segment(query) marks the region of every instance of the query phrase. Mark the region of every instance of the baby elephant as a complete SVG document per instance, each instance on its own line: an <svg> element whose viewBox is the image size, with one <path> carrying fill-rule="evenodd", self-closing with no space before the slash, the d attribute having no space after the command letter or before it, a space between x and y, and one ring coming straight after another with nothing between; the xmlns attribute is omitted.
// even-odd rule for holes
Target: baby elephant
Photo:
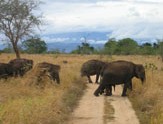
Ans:
<svg viewBox="0 0 163 124"><path fill-rule="evenodd" d="M50 63L45 62L39 63L38 62L38 67L41 69L40 76L46 75L44 74L47 73L49 74L47 75L49 78L53 78L51 79L55 81L56 80L59 85L60 83L60 79L59 75L60 67L59 65L55 65Z"/></svg>
<svg viewBox="0 0 163 124"><path fill-rule="evenodd" d="M81 68L81 76L87 76L89 83L92 83L92 81L90 77L92 75L96 75L96 79L95 83L98 83L98 80L102 69L105 64L106 63L99 60L89 60L84 63L83 64Z"/></svg>

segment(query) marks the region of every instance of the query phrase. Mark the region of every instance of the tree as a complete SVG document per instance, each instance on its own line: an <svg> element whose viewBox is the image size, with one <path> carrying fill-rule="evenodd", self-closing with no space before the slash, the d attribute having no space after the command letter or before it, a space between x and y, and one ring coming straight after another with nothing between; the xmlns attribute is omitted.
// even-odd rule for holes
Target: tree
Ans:
<svg viewBox="0 0 163 124"><path fill-rule="evenodd" d="M138 46L137 42L130 38L124 38L126 39L119 40L117 44L116 54L124 54L125 55L136 54L138 47Z"/></svg>
<svg viewBox="0 0 163 124"><path fill-rule="evenodd" d="M92 54L94 51L94 47L90 46L90 44L85 42L84 43L83 41L81 46L79 45L77 49L72 51L72 53L83 54Z"/></svg>
<svg viewBox="0 0 163 124"><path fill-rule="evenodd" d="M32 53L37 53L38 54L43 53L47 51L47 47L45 42L39 38L34 38L27 40L23 42L23 47L24 45L25 49L26 52L31 54Z"/></svg>
<svg viewBox="0 0 163 124"><path fill-rule="evenodd" d="M141 45L141 49L140 50L142 54L150 55L155 54L154 49L151 43L145 42L147 43L145 43Z"/></svg>
<svg viewBox="0 0 163 124"><path fill-rule="evenodd" d="M104 53L110 54L110 55L114 54L116 49L117 49L117 41L113 38L112 38L108 40L109 41L105 43L104 46Z"/></svg>
<svg viewBox="0 0 163 124"><path fill-rule="evenodd" d="M12 46L17 58L20 58L20 52L18 46L18 42L27 36L33 35L35 27L38 27L41 23L41 16L35 16L33 11L36 10L40 3L38 0L1 0L0 3L0 33L4 35L9 41L12 45Z"/></svg>

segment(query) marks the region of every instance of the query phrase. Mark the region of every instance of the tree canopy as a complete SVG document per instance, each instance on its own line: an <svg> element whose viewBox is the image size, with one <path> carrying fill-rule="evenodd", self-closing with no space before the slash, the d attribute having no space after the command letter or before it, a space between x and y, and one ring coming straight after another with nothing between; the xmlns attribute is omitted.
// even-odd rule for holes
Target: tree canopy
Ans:
<svg viewBox="0 0 163 124"><path fill-rule="evenodd" d="M0 3L0 33L4 35L9 41L12 45L14 51L15 51L17 59L18 58L20 58L20 54L18 46L18 42L27 36L33 35L35 27L38 27L41 23L41 17L39 14L37 17L33 11L37 9L40 3L38 0L1 0Z"/></svg>
<svg viewBox="0 0 163 124"><path fill-rule="evenodd" d="M104 46L104 53L112 55L113 54L114 54L117 48L117 43L116 39L112 38L108 40L109 41L105 43Z"/></svg>
<svg viewBox="0 0 163 124"><path fill-rule="evenodd" d="M77 49L72 51L72 53L83 54L92 54L94 51L94 47L90 46L90 44L86 42L82 42L81 46L79 45Z"/></svg>
<svg viewBox="0 0 163 124"><path fill-rule="evenodd" d="M25 49L25 52L32 54L33 53L38 53L36 54L45 53L47 51L47 47L45 41L44 41L39 38L31 38L33 39L29 39L23 42L23 45Z"/></svg>

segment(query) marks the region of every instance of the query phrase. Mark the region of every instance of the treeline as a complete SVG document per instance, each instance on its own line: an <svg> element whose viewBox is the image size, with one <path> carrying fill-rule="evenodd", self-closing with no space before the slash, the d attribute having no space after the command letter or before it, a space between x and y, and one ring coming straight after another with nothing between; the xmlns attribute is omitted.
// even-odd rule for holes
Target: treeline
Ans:
<svg viewBox="0 0 163 124"><path fill-rule="evenodd" d="M119 40L117 40L113 38L111 39L110 39L105 43L103 48L99 49L96 49L89 45L91 44L87 43L82 43L80 47L79 45L77 49L72 51L72 53L81 54L99 54L116 55L137 55L135 54L144 55L159 55L157 54L163 55L163 40L157 40L157 42L155 43L151 43L147 42L142 44L139 44L134 40L130 38L126 38Z"/></svg>
<svg viewBox="0 0 163 124"><path fill-rule="evenodd" d="M139 44L134 40L130 38L126 38L118 40L117 40L113 38L111 39L109 39L104 45L104 47L99 49L95 48L92 46L87 42L86 41L82 43L74 50L69 53L76 54L98 54L117 55L137 55L135 54L144 55L162 55L163 57L163 40L157 40L157 42L153 43L145 42L147 43ZM46 45L45 41L40 39L41 38L32 38L22 42L22 43L21 47L19 44L19 49L21 52L22 53L37 54L48 53L64 53L64 51L61 51L57 49L55 50L48 51L47 45ZM9 53L13 52L13 50L11 45L9 45L4 49L0 51L2 52Z"/></svg>
<svg viewBox="0 0 163 124"><path fill-rule="evenodd" d="M18 48L21 53L35 54L38 54L47 53L47 45L44 40L41 40L41 38L37 38L33 37L29 39L22 42L21 45L19 43ZM14 53L14 51L12 46L9 42L7 45L7 47L0 51L2 53Z"/></svg>

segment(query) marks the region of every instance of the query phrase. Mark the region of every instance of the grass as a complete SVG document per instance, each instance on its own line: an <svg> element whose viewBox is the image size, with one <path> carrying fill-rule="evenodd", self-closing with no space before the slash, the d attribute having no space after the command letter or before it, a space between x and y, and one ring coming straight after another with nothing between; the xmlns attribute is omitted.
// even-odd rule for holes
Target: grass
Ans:
<svg viewBox="0 0 163 124"><path fill-rule="evenodd" d="M45 60L48 62L55 64L61 64L61 70L60 74L61 82L58 86L54 81L52 85L49 79L46 79L45 83L47 83L45 88L41 88L33 86L29 86L28 83L35 81L33 70L26 75L22 78L11 78L7 80L0 80L0 124L53 124L57 124L62 123L68 119L69 114L77 103L77 99L79 99L82 94L85 87L85 84L83 80L80 76L80 69L81 63L76 61L81 61L72 55L71 59L66 55L56 57L52 55L23 55L23 59L24 58L34 59L34 65ZM7 62L14 57L14 55L8 54L1 54L2 62ZM62 61L67 60L69 64L63 64Z"/></svg>
<svg viewBox="0 0 163 124"><path fill-rule="evenodd" d="M157 69L157 70L150 69L146 69L146 74L147 78L145 83L143 86L139 84L137 80L134 80L134 91L130 93L130 95L129 97L133 104L133 106L135 109L140 120L141 124L162 124L163 122L163 85L162 83L163 79L162 74L163 76L163 71Z"/></svg>
<svg viewBox="0 0 163 124"><path fill-rule="evenodd" d="M61 67L60 75L61 81L59 86L55 82L51 82L47 77L45 80L46 84L44 88L40 88L32 85L31 86L27 85L36 81L33 71L28 72L23 78L11 78L7 80L0 80L0 124L61 124L66 123L66 120L68 120L70 114L74 109L83 93L83 91L86 87L86 78L80 78L80 68L82 64L86 61L90 59L98 59L106 61L120 60L127 60L132 61L135 63L140 63L147 66L146 71L147 79L143 86L138 79L134 78L133 81L133 91L129 93L129 97L132 102L134 108L140 120L141 124L162 124L163 122L163 82L162 84L163 79L162 74L163 76L163 63L159 60L157 56L111 56L95 55L62 55L58 54L56 55L50 54L46 55L34 55L22 54L22 58L26 58L34 60L34 66L38 63L44 61L55 64L59 64ZM15 54L0 54L1 62L7 62L10 60L15 58ZM66 64L62 61L67 61L68 63ZM152 69L152 67L157 67L157 69ZM152 65L152 66L147 65Z"/></svg>

